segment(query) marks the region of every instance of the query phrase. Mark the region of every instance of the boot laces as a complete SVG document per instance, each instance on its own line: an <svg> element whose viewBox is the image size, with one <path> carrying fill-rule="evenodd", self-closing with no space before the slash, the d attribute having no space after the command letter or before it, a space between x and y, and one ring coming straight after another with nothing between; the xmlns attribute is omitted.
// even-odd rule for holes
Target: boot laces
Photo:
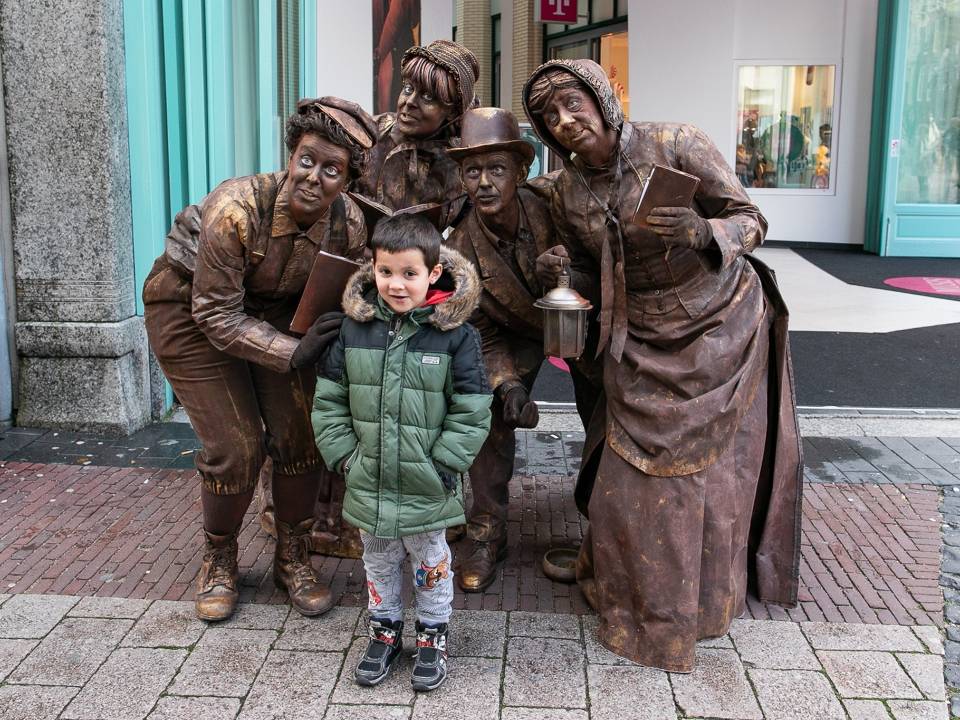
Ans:
<svg viewBox="0 0 960 720"><path fill-rule="evenodd" d="M307 548L307 539L305 535L291 535L288 544L282 550L284 560L288 562L294 579L298 584L313 583L318 583L319 579L309 559L309 554Z"/></svg>
<svg viewBox="0 0 960 720"><path fill-rule="evenodd" d="M232 586L233 582L233 565L234 563L233 554L230 547L220 547L218 548L212 548L207 551L205 559L208 559L211 563L206 585L209 587L220 585Z"/></svg>

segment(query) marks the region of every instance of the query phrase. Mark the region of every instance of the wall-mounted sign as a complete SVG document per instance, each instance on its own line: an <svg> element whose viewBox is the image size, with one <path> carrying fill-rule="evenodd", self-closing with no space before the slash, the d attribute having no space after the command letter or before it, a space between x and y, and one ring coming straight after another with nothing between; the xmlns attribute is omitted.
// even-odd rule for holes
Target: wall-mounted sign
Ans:
<svg viewBox="0 0 960 720"><path fill-rule="evenodd" d="M535 19L540 22L547 23L554 23L575 24L577 21L577 0L539 0L537 5L538 15Z"/></svg>

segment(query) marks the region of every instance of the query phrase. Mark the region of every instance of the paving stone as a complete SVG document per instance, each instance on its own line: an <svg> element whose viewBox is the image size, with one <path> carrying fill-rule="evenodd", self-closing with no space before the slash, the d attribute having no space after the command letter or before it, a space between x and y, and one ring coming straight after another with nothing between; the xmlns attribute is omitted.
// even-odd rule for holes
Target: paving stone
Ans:
<svg viewBox="0 0 960 720"><path fill-rule="evenodd" d="M151 603L151 600L89 596L83 598L68 612L67 617L111 618L120 619L138 619L147 609Z"/></svg>
<svg viewBox="0 0 960 720"><path fill-rule="evenodd" d="M406 652L396 661L396 665L388 678L375 687L360 687L354 682L353 673L367 644L367 637L356 637L351 644L338 681L330 698L330 703L357 705L412 705L415 693L412 689L410 679L412 672L413 662L410 655Z"/></svg>
<svg viewBox="0 0 960 720"><path fill-rule="evenodd" d="M339 674L343 660L343 653L298 652L274 650L268 655L246 700L238 720L313 720L323 718L326 710L327 700Z"/></svg>
<svg viewBox="0 0 960 720"><path fill-rule="evenodd" d="M821 666L798 626L793 623L772 621L744 620L739 619L732 622L730 629L730 635L743 662L747 665L759 668L775 669L820 670Z"/></svg>
<svg viewBox="0 0 960 720"><path fill-rule="evenodd" d="M501 715L501 720L589 720L589 716L585 710L564 709L550 708L519 708L503 707Z"/></svg>
<svg viewBox="0 0 960 720"><path fill-rule="evenodd" d="M15 595L0 607L0 638L41 638L51 631L64 616L78 601L77 597L50 595Z"/></svg>
<svg viewBox="0 0 960 720"><path fill-rule="evenodd" d="M241 702L238 698L192 697L165 696L160 698L156 706L146 720L183 720L195 718L205 720L234 720L240 708Z"/></svg>
<svg viewBox="0 0 960 720"><path fill-rule="evenodd" d="M846 720L845 712L826 676L818 672L792 670L752 669L748 671L766 720Z"/></svg>
<svg viewBox="0 0 960 720"><path fill-rule="evenodd" d="M845 700L844 705L848 713L851 720L890 720L890 716L884 704L878 700Z"/></svg>
<svg viewBox="0 0 960 720"><path fill-rule="evenodd" d="M289 605L273 605L247 602L239 604L234 614L225 621L217 623L216 627L235 629L268 630L280 630L283 626L291 609Z"/></svg>
<svg viewBox="0 0 960 720"><path fill-rule="evenodd" d="M193 602L156 601L140 618L122 642L123 647L189 647L197 642L207 627L207 624L196 617Z"/></svg>
<svg viewBox="0 0 960 720"><path fill-rule="evenodd" d="M946 702L938 702L922 701L916 702L897 700L890 700L887 705L895 720L949 720Z"/></svg>
<svg viewBox="0 0 960 720"><path fill-rule="evenodd" d="M0 639L0 681L2 681L30 652L38 643L39 641L35 639Z"/></svg>
<svg viewBox="0 0 960 720"><path fill-rule="evenodd" d="M461 657L450 659L448 665L448 677L443 686L431 692L418 694L415 701L412 716L412 720L478 720L482 718L497 718L500 705L500 686L502 663L500 658Z"/></svg>
<svg viewBox="0 0 960 720"><path fill-rule="evenodd" d="M815 650L862 650L910 652L923 652L924 649L910 627L890 625L845 624L818 622L801 622L800 627Z"/></svg>
<svg viewBox="0 0 960 720"><path fill-rule="evenodd" d="M594 665L587 668L591 720L618 720L629 717L642 707L644 720L676 720L676 709L667 673L649 668L606 665Z"/></svg>
<svg viewBox="0 0 960 720"><path fill-rule="evenodd" d="M505 650L507 613L499 611L486 611L454 610L450 622L449 651L452 656L462 657L466 656L502 658Z"/></svg>
<svg viewBox="0 0 960 720"><path fill-rule="evenodd" d="M928 625L926 626L913 626L914 633L918 636L929 652L940 655L944 655L944 649L943 640L940 629L935 626Z"/></svg>
<svg viewBox="0 0 960 720"><path fill-rule="evenodd" d="M543 637L552 638L580 639L580 629L579 620L576 615L514 611L509 614L509 636Z"/></svg>
<svg viewBox="0 0 960 720"><path fill-rule="evenodd" d="M0 605L1 605L7 600L11 597L11 596L12 595L3 593L4 594L0 594Z"/></svg>
<svg viewBox="0 0 960 720"><path fill-rule="evenodd" d="M330 704L323 720L407 720L411 717L412 708L408 706L344 705L338 705Z"/></svg>
<svg viewBox="0 0 960 720"><path fill-rule="evenodd" d="M294 611L289 613L280 635L275 645L275 649L292 650L312 650L334 652L342 652L352 640L360 609L356 607L335 607L318 617L305 617Z"/></svg>
<svg viewBox="0 0 960 720"><path fill-rule="evenodd" d="M728 635L724 635L719 637L700 640L697 643L697 647L704 648L716 648L733 649L734 647L733 643Z"/></svg>
<svg viewBox="0 0 960 720"><path fill-rule="evenodd" d="M503 682L503 704L522 707L545 707L586 708L586 694L584 670L584 650L579 642L561 639L515 637L508 640L507 659Z"/></svg>
<svg viewBox="0 0 960 720"><path fill-rule="evenodd" d="M78 688L65 687L24 686L7 685L0 687L0 716L5 720L54 720L78 691Z"/></svg>
<svg viewBox="0 0 960 720"><path fill-rule="evenodd" d="M732 718L739 720L762 720L763 716L748 682L743 665L735 651L722 649L697 649L695 670L688 674L671 673L670 677L677 705L687 717Z"/></svg>
<svg viewBox="0 0 960 720"><path fill-rule="evenodd" d="M947 700L944 684L943 660L939 655L897 653L896 657L906 669L908 674L926 698L930 700Z"/></svg>
<svg viewBox="0 0 960 720"><path fill-rule="evenodd" d="M889 698L922 699L921 695L905 672L904 672L891 653L872 651L859 652L841 651L818 651L817 655L841 697L868 699L872 698L885 699Z"/></svg>
<svg viewBox="0 0 960 720"><path fill-rule="evenodd" d="M243 697L249 692L255 677L277 636L275 631L235 630L220 628L212 628L206 631L181 669L168 694L181 695Z"/></svg>
<svg viewBox="0 0 960 720"><path fill-rule="evenodd" d="M596 631L599 621L598 617L594 615L586 615L581 618L583 629L583 637L588 663L593 664L616 665L622 665L635 666L633 662L614 653L603 646L598 640Z"/></svg>
<svg viewBox="0 0 960 720"><path fill-rule="evenodd" d="M131 619L66 618L50 632L9 677L8 682L23 684L82 686L116 647L133 624Z"/></svg>
<svg viewBox="0 0 960 720"><path fill-rule="evenodd" d="M137 648L122 648L115 651L97 671L63 713L62 717L67 720L99 720L104 717L113 720L142 720L153 707L186 657L186 651L181 649Z"/></svg>

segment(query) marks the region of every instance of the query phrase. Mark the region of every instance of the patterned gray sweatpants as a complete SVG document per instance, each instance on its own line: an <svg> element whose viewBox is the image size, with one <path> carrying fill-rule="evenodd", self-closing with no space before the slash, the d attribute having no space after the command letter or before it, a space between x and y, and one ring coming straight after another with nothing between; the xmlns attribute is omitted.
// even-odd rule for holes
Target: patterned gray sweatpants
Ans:
<svg viewBox="0 0 960 720"><path fill-rule="evenodd" d="M412 566L417 618L420 622L434 624L448 622L452 610L453 588L452 553L446 541L444 528L395 539L379 538L362 531L360 535L364 547L363 556L369 598L368 610L371 617L384 618L394 621L402 619L402 566L404 559L408 554Z"/></svg>

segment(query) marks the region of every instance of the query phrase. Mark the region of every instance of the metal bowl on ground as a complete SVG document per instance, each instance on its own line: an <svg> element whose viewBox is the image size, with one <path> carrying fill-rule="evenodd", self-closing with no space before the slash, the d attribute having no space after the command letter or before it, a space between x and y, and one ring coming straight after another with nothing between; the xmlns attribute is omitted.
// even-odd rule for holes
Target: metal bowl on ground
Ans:
<svg viewBox="0 0 960 720"><path fill-rule="evenodd" d="M576 562L579 551L575 548L551 548L544 555L542 561L542 567L546 576L552 580L567 583L573 583L576 579Z"/></svg>

